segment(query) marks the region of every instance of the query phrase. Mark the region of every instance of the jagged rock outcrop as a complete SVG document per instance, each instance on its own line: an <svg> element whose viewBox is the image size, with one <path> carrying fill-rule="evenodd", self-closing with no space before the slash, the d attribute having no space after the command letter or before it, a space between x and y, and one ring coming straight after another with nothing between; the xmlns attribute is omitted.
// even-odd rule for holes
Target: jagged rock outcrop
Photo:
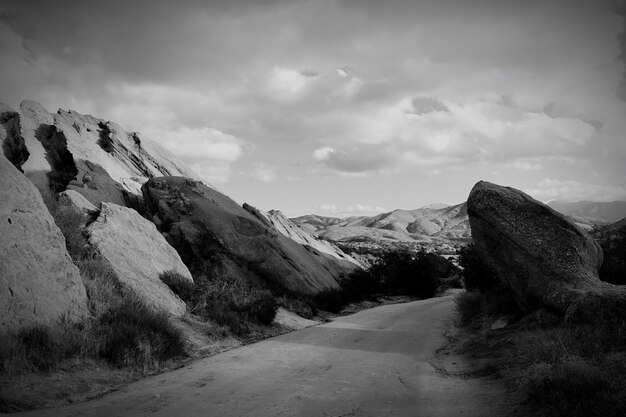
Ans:
<svg viewBox="0 0 626 417"><path fill-rule="evenodd" d="M136 132L127 132L114 123L72 111L58 110L57 114L50 114L38 103L24 100L17 112L4 105L0 105L0 138L5 156L19 169L44 193L51 187L55 192L71 189L81 194L95 205L103 201L124 205L132 195L139 195L141 186L150 176L181 175L198 179L196 175L169 153Z"/></svg>
<svg viewBox="0 0 626 417"><path fill-rule="evenodd" d="M626 310L626 293L618 287L601 282L598 277L598 271L602 262L602 251L598 243L558 212L518 190L482 181L474 186L468 198L468 212L473 238L479 254L493 269L497 277L510 288L518 304L526 310L539 306L548 307L569 317L592 317L599 314L623 314Z"/></svg>
<svg viewBox="0 0 626 417"><path fill-rule="evenodd" d="M329 242L315 238L309 233L301 228L277 210L271 210L268 212L263 212L245 203L242 207L249 212L269 227L275 228L278 232L309 249L311 253L318 257L319 259L336 278L349 273L356 268L364 268L365 266L355 258L345 253L336 246Z"/></svg>
<svg viewBox="0 0 626 417"><path fill-rule="evenodd" d="M233 280L244 280L276 290L304 294L313 294L325 289L338 288L338 284L330 273L301 245L284 236L251 214L225 195L200 183L181 177L152 178L142 188L148 214L194 273L203 274L207 276L220 275Z"/></svg>
<svg viewBox="0 0 626 417"><path fill-rule="evenodd" d="M175 249L170 246L161 234L157 230L154 224L142 217L134 210L109 203L102 203L98 218L87 227L87 231L89 244L96 248L103 258L111 267L121 283L140 297L147 304L175 315L180 316L185 313L185 303L181 300L160 280L159 276L163 271L174 270L185 278L193 282L192 276Z"/></svg>
<svg viewBox="0 0 626 417"><path fill-rule="evenodd" d="M33 325L37 323L48 324L57 320L63 315L72 320L80 319L88 314L86 292L77 267L73 264L65 246L65 239L47 209L40 194L30 181L11 164L4 156L0 155L0 269L0 329L4 330Z"/></svg>

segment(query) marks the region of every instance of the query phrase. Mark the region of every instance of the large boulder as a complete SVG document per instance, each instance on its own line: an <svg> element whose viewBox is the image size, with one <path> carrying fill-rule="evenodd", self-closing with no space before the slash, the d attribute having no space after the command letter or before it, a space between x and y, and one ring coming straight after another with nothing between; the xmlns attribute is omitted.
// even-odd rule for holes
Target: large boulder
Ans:
<svg viewBox="0 0 626 417"><path fill-rule="evenodd" d="M13 329L38 323L49 324L64 316L72 320L77 320L88 314L86 292L77 267L73 264L65 246L65 239L47 209L40 194L30 181L11 164L4 156L0 155L0 237L0 329L5 330Z"/></svg>
<svg viewBox="0 0 626 417"><path fill-rule="evenodd" d="M268 287L274 290L302 294L314 294L322 290L338 288L338 284L330 273L301 245L279 233L272 227L251 214L225 195L200 183L181 177L163 177L149 180L142 188L148 214L173 246L177 249L183 260L194 272L208 277L220 275L233 280L243 280Z"/></svg>
<svg viewBox="0 0 626 417"><path fill-rule="evenodd" d="M102 203L100 214L96 220L88 226L87 231L89 244L96 248L103 258L110 266L116 275L120 283L140 297L145 303L155 308L177 316L183 315L186 309L185 303L176 296L160 279L160 274L168 270L173 270L179 273L183 278L193 282L193 278L177 253L157 230L154 224L139 215L136 211L110 203Z"/></svg>
<svg viewBox="0 0 626 417"><path fill-rule="evenodd" d="M497 277L509 287L520 307L526 310L539 306L547 307L569 316L593 315L603 310L623 310L626 293L617 287L601 282L597 276L603 258L602 250L596 241L558 212L518 190L482 181L475 185L469 195L467 208L474 241L479 254L493 269Z"/></svg>

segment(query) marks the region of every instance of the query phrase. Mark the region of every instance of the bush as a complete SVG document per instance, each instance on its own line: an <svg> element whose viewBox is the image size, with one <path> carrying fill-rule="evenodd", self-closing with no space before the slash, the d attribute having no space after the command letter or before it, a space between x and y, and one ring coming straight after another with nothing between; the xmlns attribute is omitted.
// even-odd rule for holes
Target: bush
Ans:
<svg viewBox="0 0 626 417"><path fill-rule="evenodd" d="M272 324L278 308L277 301L269 290L256 287L250 284L239 281L230 280L220 277L209 279L205 277L199 277L196 281L198 286L190 303L191 309L205 319L211 319L220 325L229 327L237 336L244 336L248 334L249 328L245 321L266 325Z"/></svg>
<svg viewBox="0 0 626 417"><path fill-rule="evenodd" d="M113 306L98 318L98 333L101 344L99 355L118 367L127 366L135 366L150 367L166 360L185 356L185 346L182 334L178 329L174 327L167 314L163 312L158 312L147 306L134 297L126 296L121 304Z"/></svg>
<svg viewBox="0 0 626 417"><path fill-rule="evenodd" d="M175 295L176 295L182 300L186 302L192 298L195 287L194 282L186 278L175 270L167 270L160 274L159 278L163 282L170 288Z"/></svg>
<svg viewBox="0 0 626 417"><path fill-rule="evenodd" d="M484 295L477 291L467 291L460 294L455 297L455 310L460 320L460 324L464 326L471 324L477 325L483 316Z"/></svg>
<svg viewBox="0 0 626 417"><path fill-rule="evenodd" d="M312 301L318 309L334 313L339 313L348 302L344 295L344 291L340 289L326 289L319 292L312 297Z"/></svg>
<svg viewBox="0 0 626 417"><path fill-rule="evenodd" d="M498 282L493 271L480 257L474 244L469 244L459 249L459 262L463 270L464 283L467 290L473 290L486 291L493 287Z"/></svg>

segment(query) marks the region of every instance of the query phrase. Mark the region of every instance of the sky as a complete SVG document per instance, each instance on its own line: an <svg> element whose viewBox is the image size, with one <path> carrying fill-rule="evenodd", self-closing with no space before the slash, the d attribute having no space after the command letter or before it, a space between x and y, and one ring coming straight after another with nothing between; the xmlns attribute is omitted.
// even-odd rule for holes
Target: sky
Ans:
<svg viewBox="0 0 626 417"><path fill-rule="evenodd" d="M539 200L626 200L626 60L625 7L617 1L565 0L455 0L399 1L350 0L86 1L0 1L0 101L16 109L24 98L37 101L49 110L70 109L116 122L128 130L138 131L177 155L208 182L240 203L246 202L264 210L279 209L289 216L316 214L340 217L416 208L433 203L457 204L465 200L475 182L485 180L521 189Z"/></svg>

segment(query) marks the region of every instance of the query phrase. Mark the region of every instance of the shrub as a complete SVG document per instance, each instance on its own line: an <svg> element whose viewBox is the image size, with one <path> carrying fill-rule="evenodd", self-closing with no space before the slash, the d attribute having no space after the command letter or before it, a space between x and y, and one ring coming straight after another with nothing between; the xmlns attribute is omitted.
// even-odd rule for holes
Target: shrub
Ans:
<svg viewBox="0 0 626 417"><path fill-rule="evenodd" d="M166 360L185 356L185 346L182 334L172 323L166 313L156 311L145 305L133 296L126 296L122 303L111 307L98 318L98 336L101 341L100 356L117 366L141 366L145 368Z"/></svg>
<svg viewBox="0 0 626 417"><path fill-rule="evenodd" d="M160 274L159 278L163 282L172 290L172 292L184 301L188 301L192 298L195 287L194 282L186 278L175 270L167 270Z"/></svg>
<svg viewBox="0 0 626 417"><path fill-rule="evenodd" d="M339 313L346 304L347 302L344 296L344 292L340 289L326 289L319 292L311 298L316 307L322 310L327 311L334 313Z"/></svg>
<svg viewBox="0 0 626 417"><path fill-rule="evenodd" d="M579 359L575 360L569 360L554 366L547 366L543 364L533 366L529 373L527 388L527 400L536 415L560 417L583 416L616 416L624 414L617 414L610 384L599 368Z"/></svg>
<svg viewBox="0 0 626 417"><path fill-rule="evenodd" d="M467 325L472 324L476 325L483 316L483 311L484 295L477 291L466 291L456 296L454 300L455 302L455 310L460 320L460 324L464 326Z"/></svg>
<svg viewBox="0 0 626 417"><path fill-rule="evenodd" d="M212 279L203 276L196 279L197 287L193 298L190 302L192 310L206 319L213 319L218 325L229 326L234 333L239 336L244 336L248 334L249 328L245 321L266 325L273 323L279 305L269 290L259 288L245 282L230 280L220 277Z"/></svg>
<svg viewBox="0 0 626 417"><path fill-rule="evenodd" d="M75 263L80 262L84 257L88 256L88 250L87 241L83 234L82 230L85 220L85 216L69 207L57 206L51 213L57 226L58 226L65 238L66 247L70 256Z"/></svg>
<svg viewBox="0 0 626 417"><path fill-rule="evenodd" d="M473 290L486 291L493 287L498 282L493 271L480 257L474 244L469 244L459 249L459 263L463 269L463 273L465 288L469 290Z"/></svg>

